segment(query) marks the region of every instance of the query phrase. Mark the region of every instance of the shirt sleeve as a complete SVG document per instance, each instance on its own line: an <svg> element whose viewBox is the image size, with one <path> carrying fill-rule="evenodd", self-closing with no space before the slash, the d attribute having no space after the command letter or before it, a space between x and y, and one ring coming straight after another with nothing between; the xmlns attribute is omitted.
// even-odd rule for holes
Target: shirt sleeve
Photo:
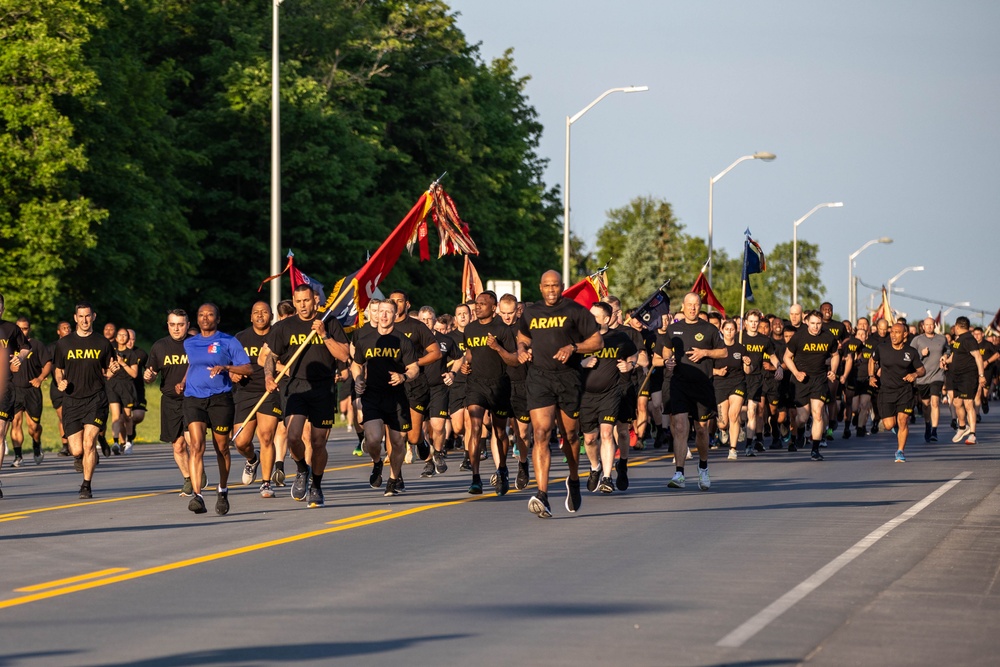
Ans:
<svg viewBox="0 0 1000 667"><path fill-rule="evenodd" d="M347 345L349 342L341 324L335 317L329 317L325 323L325 328L327 337L331 338L337 342Z"/></svg>
<svg viewBox="0 0 1000 667"><path fill-rule="evenodd" d="M229 365L237 366L250 364L250 360L244 347L236 338L231 337L227 339L231 364Z"/></svg>

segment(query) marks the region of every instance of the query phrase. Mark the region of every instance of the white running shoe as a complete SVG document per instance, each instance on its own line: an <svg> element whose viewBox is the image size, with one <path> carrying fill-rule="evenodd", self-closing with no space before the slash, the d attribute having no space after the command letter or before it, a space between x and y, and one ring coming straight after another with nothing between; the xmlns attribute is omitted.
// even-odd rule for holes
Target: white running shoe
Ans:
<svg viewBox="0 0 1000 667"><path fill-rule="evenodd" d="M953 437L951 442L956 443L962 442L971 432L971 428L968 424L964 427L960 427Z"/></svg>
<svg viewBox="0 0 1000 667"><path fill-rule="evenodd" d="M737 450L734 448L730 448L727 460L737 460L738 458Z"/></svg>
<svg viewBox="0 0 1000 667"><path fill-rule="evenodd" d="M668 487L673 488L685 488L685 478L684 474L679 471L676 471L671 479L668 483Z"/></svg>
<svg viewBox="0 0 1000 667"><path fill-rule="evenodd" d="M130 455L133 449L133 445L132 441L126 441L122 451L123 455Z"/></svg>
<svg viewBox="0 0 1000 667"><path fill-rule="evenodd" d="M711 482L707 468L699 468L699 489L703 491L709 490L711 486Z"/></svg>

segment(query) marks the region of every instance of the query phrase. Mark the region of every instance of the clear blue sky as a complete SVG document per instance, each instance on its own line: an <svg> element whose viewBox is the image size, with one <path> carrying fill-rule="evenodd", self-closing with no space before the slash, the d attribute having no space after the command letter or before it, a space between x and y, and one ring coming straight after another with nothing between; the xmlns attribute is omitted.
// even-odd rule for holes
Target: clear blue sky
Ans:
<svg viewBox="0 0 1000 667"><path fill-rule="evenodd" d="M707 234L708 180L743 155L766 150L779 156L775 162L747 161L738 166L715 185L714 244L733 255L741 251L743 230L748 226L766 250L792 237L792 222L821 202L844 201L844 209L821 209L799 227L799 238L819 245L827 296L841 315L847 315L848 256L870 239L889 235L894 244L873 246L858 258L854 272L867 282L880 285L907 266L925 265L924 273L908 272L895 284L909 294L950 302L969 301L990 320L1000 303L996 283L1000 198L1000 2L855 1L815 2L596 0L450 0L460 27L488 61L511 47L520 74L532 77L526 92L545 128L539 153L550 160L546 183L563 184L565 117L577 113L607 88L648 84L650 92L610 95L572 126L572 227L591 249L606 212L641 194L665 198L691 234ZM892 302L912 319L939 308L899 295ZM866 307L870 290L859 289L860 309Z"/></svg>

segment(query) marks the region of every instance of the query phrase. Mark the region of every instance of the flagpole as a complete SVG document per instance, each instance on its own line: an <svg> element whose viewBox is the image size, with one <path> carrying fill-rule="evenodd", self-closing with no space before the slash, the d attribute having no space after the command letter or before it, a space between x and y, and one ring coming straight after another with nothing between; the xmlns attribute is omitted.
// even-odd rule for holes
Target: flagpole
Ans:
<svg viewBox="0 0 1000 667"><path fill-rule="evenodd" d="M739 343L742 344L743 332L743 328L742 324L744 320L744 314L746 293L747 281L745 278L742 282L741 297L740 323L739 332Z"/></svg>

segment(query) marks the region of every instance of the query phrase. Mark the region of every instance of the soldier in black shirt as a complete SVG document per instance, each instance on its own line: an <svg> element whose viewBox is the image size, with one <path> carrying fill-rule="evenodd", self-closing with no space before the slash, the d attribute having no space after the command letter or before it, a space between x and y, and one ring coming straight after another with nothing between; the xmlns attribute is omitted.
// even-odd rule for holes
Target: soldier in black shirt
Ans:
<svg viewBox="0 0 1000 667"><path fill-rule="evenodd" d="M581 502L578 471L579 457L578 421L582 386L579 363L580 355L601 349L603 342L595 320L585 308L562 296L563 287L562 276L551 269L542 275L539 287L543 300L525 307L518 333L518 358L522 364L530 361L527 385L528 401L534 437L533 457L538 491L529 501L529 511L543 518L552 516L547 497L550 460L549 438L557 423L563 435L562 449L567 460L568 467L566 509L571 513L576 512Z"/></svg>
<svg viewBox="0 0 1000 667"><path fill-rule="evenodd" d="M128 330L120 327L116 332L113 344L119 363L119 370L109 377L106 387L109 402L113 441L112 452L116 455L121 454L131 428L131 413L136 401L134 381L138 374L138 354L128 346Z"/></svg>
<svg viewBox="0 0 1000 667"><path fill-rule="evenodd" d="M18 370L11 375L13 391L13 417L10 435L15 458L11 466L18 467L22 464L23 439L22 416L27 415L28 430L32 443L34 461L37 466L45 458L41 446L42 427L40 422L42 410L42 396L40 385L49 374L52 366L48 350L39 340L31 337L31 326L28 318L21 316L16 322L17 327L21 330L31 349L26 356L16 355L11 360L11 368Z"/></svg>
<svg viewBox="0 0 1000 667"><path fill-rule="evenodd" d="M874 348L870 345L869 328L868 322L859 322L855 335L860 344L853 354L854 358L852 369L854 393L854 404L852 408L854 414L855 434L859 437L867 436L867 424L872 405L872 399L876 392L869 382L869 361L874 353Z"/></svg>
<svg viewBox="0 0 1000 667"><path fill-rule="evenodd" d="M746 314L744 331L741 340L750 359L750 370L746 373L747 391L746 401L747 409L747 454L752 456L754 452L764 451L762 440L763 427L768 408L764 400L765 375L769 373L773 382L773 361L775 353L774 345L769 336L769 322L764 322L762 312L753 308ZM760 331L762 325L768 326L768 335ZM769 362L770 371L765 371L764 366L765 359Z"/></svg>
<svg viewBox="0 0 1000 667"><path fill-rule="evenodd" d="M396 305L389 300L379 304L375 312L375 329L362 336L356 336L351 346L352 372L355 383L355 391L361 401L366 449L373 462L373 468L369 481L371 488L379 488L383 482L382 437L388 430L388 448L390 468L390 478L386 485L384 496L394 496L403 491L402 468L405 454L403 434L411 428L410 413L403 384L418 378L418 352L409 338L395 330Z"/></svg>
<svg viewBox="0 0 1000 667"><path fill-rule="evenodd" d="M885 430L897 428L897 450L895 454L895 462L906 462L904 451L908 430L908 422L914 408L914 395L913 384L917 378L923 376L925 372L918 352L905 342L907 328L902 323L895 323L890 330L890 342L878 346L869 362L869 384L880 386L879 398L880 410Z"/></svg>
<svg viewBox="0 0 1000 667"><path fill-rule="evenodd" d="M466 376L456 370L460 364L452 363L443 379L449 391L449 410L452 434L451 438L455 449L461 448L464 453L464 459L459 470L471 471L471 465L469 461L468 452L464 450L465 434L468 430L468 413L465 407L465 398ZM463 359L465 350L464 329L471 320L471 309L464 303L456 306L454 313L455 328L448 335L453 338Z"/></svg>
<svg viewBox="0 0 1000 667"><path fill-rule="evenodd" d="M644 336L645 328L639 320L630 319L624 323L620 300L611 294L601 300L612 307L612 317L608 326L610 331L619 331L627 335L638 352L632 371L626 376L616 422L616 438L618 445L619 458L615 465L617 475L614 486L619 490L627 490L629 486L628 471L628 459L631 447L630 428L635 435L637 444L641 443L638 437L639 432L645 433L648 417L649 397L642 398L639 394L640 388L650 369L650 352L655 343L655 332L650 337ZM669 428L662 423L662 402L663 398L661 389L660 393L660 423L654 441L654 448L661 448L665 443L672 447L672 440L669 436ZM632 326L633 322L640 325L642 332ZM650 378L649 383L654 382L654 378Z"/></svg>
<svg viewBox="0 0 1000 667"><path fill-rule="evenodd" d="M307 496L309 508L324 507L325 501L321 485L328 458L326 443L337 412L333 392L336 370L336 360L348 360L349 342L339 322L333 316L323 320L317 316L318 296L309 284L302 283L294 291L292 300L297 314L275 324L270 330L268 344L272 354L267 357L265 368L265 386L270 393L279 388L274 379L275 362L284 363L289 379L283 391L283 416L286 428L287 443L298 471L290 493L294 501L305 501ZM311 460L307 463L303 433L307 419L310 424Z"/></svg>
<svg viewBox="0 0 1000 667"><path fill-rule="evenodd" d="M97 463L96 440L99 433L106 425L108 414L108 400L105 388L107 377L119 370L120 366L114 349L107 339L93 331L93 323L96 315L89 303L82 302L76 305L74 316L76 331L58 341L54 353L55 380L65 395L63 402L65 429L72 455L82 460L83 480L79 494L80 499L92 498L91 480Z"/></svg>
<svg viewBox="0 0 1000 667"><path fill-rule="evenodd" d="M609 473L614 465L615 443L615 426L620 410L620 403L628 382L628 376L635 368L638 350L629 335L624 332L621 327L613 331L608 327L613 311L612 306L603 302L594 304L590 311L599 327L604 346L599 350L585 356L581 363L584 370L584 393L582 398L580 423L584 434L584 444L590 464L590 472L587 485L588 491L609 494L616 488Z"/></svg>
<svg viewBox="0 0 1000 667"><path fill-rule="evenodd" d="M822 327L822 316L816 311L810 311L805 318L805 325L791 337L783 359L791 374L795 401L798 407L797 424L804 424L810 412L813 420L811 458L818 461L824 458L819 450L825 431L826 406L830 399L829 384L836 376L840 361L836 338Z"/></svg>
<svg viewBox="0 0 1000 667"><path fill-rule="evenodd" d="M975 400L977 415L977 421L981 420L982 414L989 413L988 390L992 383L1000 353L992 343L985 338L984 332L981 327L975 327L972 332L977 344L984 365L985 385L980 388Z"/></svg>
<svg viewBox="0 0 1000 667"><path fill-rule="evenodd" d="M964 440L966 444L972 445L977 443L976 436L975 398L986 384L985 373L985 365L979 346L970 330L970 323L967 317L959 316L952 330L952 338L948 355L945 359L953 391L958 429L952 439L956 443Z"/></svg>
<svg viewBox="0 0 1000 667"><path fill-rule="evenodd" d="M148 360L148 352L136 346L136 335L134 329L127 329L129 338L128 348L136 353L138 374L133 381L136 394L136 399L133 408L123 454L130 454L136 435L137 426L144 421L147 409L147 402L145 391L144 373Z"/></svg>
<svg viewBox="0 0 1000 667"><path fill-rule="evenodd" d="M194 493L189 474L189 462L186 426L183 415L183 399L184 383L188 367L188 360L183 341L188 337L189 319L186 311L179 309L168 310L166 323L169 334L152 345L143 378L146 383L152 383L156 377L160 376L160 440L171 444L175 462L184 479L181 497L189 497ZM208 481L203 479L202 488Z"/></svg>
<svg viewBox="0 0 1000 667"><path fill-rule="evenodd" d="M514 422L515 451L518 461L518 471L515 477L514 487L519 490L526 488L530 478L528 460L532 437L530 422L530 413L527 407L527 395L526 382L528 369L526 363L507 368L507 373L511 381L511 405ZM498 305L498 313L505 325L509 327L516 341L519 324L517 298L511 294L506 294L500 297Z"/></svg>
<svg viewBox="0 0 1000 667"><path fill-rule="evenodd" d="M67 439L65 435L62 419L62 402L64 394L58 388L57 384L53 379L49 386L49 394L52 405L55 410L58 422L60 435L61 445L60 456L70 456ZM56 328L57 340L69 335L72 331L70 323L65 321L60 321ZM47 347L47 355L51 362L54 353L56 342L52 342Z"/></svg>
<svg viewBox="0 0 1000 667"><path fill-rule="evenodd" d="M495 316L497 302L494 292L483 292L477 296L474 307L476 319L465 328L465 356L461 371L467 375L466 404L470 419L470 428L466 435L466 446L472 468L472 481L469 488L469 494L480 495L483 489L479 470L481 447L480 433L487 410L492 415L493 432L497 442L494 483L498 497L505 495L509 489L509 475L506 463L509 441L506 431L507 419L511 416L510 383L505 367L518 365L515 337L508 326Z"/></svg>
<svg viewBox="0 0 1000 667"><path fill-rule="evenodd" d="M674 442L675 473L668 483L669 488L685 488L684 463L688 450L687 440L690 427L690 414L695 418L695 440L699 455L699 489L708 490L711 484L708 468L709 434L710 423L716 414L717 407L712 376L714 360L724 358L727 353L717 328L699 317L701 298L694 292L686 294L682 303L682 317L676 322L667 323L665 331L657 336L653 365L674 364L664 394L669 393L670 424Z"/></svg>
<svg viewBox="0 0 1000 667"><path fill-rule="evenodd" d="M11 366L21 366L29 351L30 347L21 330L13 323L0 320L0 443L5 442L6 433L10 422L13 416L13 405L14 399L11 376ZM7 448L0 446L0 468L2 468L3 459ZM0 318L4 311L4 297L0 293ZM4 497L0 490L0 498Z"/></svg>
<svg viewBox="0 0 1000 667"><path fill-rule="evenodd" d="M724 358L715 360L713 369L715 397L718 408L718 428L722 434L728 433L729 450L728 460L738 459L737 449L741 430L740 418L747 391L747 374L751 369L751 359L744 346L736 340L736 322L727 318L722 324L721 331L726 354ZM756 456L751 439L746 446L744 456Z"/></svg>
<svg viewBox="0 0 1000 667"><path fill-rule="evenodd" d="M428 411L427 415L431 440L431 450L426 458L424 469L421 473L421 477L428 478L436 474L442 474L447 471L444 448L446 426L449 416L449 389L445 382L445 374L450 371L450 363L463 357L456 340L452 337L435 330L437 319L435 310L428 306L423 306L418 313L419 320L430 332L437 344L441 355L439 359L425 367L424 374L428 383L429 392Z"/></svg>

